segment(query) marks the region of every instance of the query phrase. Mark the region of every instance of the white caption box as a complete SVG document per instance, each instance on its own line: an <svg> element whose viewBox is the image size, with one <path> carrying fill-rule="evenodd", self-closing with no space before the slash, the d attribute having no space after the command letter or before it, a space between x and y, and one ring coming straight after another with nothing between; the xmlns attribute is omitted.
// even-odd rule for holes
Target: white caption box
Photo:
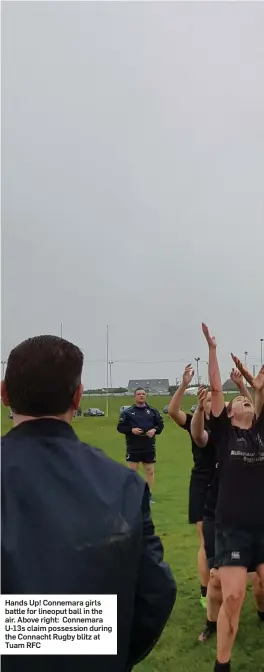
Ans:
<svg viewBox="0 0 264 672"><path fill-rule="evenodd" d="M0 595L0 655L117 655L117 595Z"/></svg>

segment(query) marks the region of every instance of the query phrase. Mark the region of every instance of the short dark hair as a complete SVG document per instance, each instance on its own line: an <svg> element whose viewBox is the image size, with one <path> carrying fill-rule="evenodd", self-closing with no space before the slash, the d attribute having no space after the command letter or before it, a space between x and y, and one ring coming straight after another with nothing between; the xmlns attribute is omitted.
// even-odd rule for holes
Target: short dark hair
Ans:
<svg viewBox="0 0 264 672"><path fill-rule="evenodd" d="M146 392L145 388L141 386L142 387L138 387L136 390L135 389L134 396L137 392L142 391L146 393Z"/></svg>
<svg viewBox="0 0 264 672"><path fill-rule="evenodd" d="M12 350L9 356L6 369L5 380L6 390L11 409L18 414L36 417L58 415L66 413L71 407L75 391L80 384L83 365L83 354L77 346L59 337L47 335L27 339Z"/></svg>

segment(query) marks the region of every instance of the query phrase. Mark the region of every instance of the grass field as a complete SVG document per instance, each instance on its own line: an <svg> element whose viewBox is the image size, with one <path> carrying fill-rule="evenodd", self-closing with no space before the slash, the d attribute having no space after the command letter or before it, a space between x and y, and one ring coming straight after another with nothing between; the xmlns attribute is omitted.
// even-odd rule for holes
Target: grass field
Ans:
<svg viewBox="0 0 264 672"><path fill-rule="evenodd" d="M157 532L163 540L166 560L170 563L178 584L178 595L173 614L160 641L150 656L138 666L138 672L212 672L215 658L215 638L211 643L203 644L198 643L198 636L204 623L205 613L199 603L199 586L196 573L197 541L195 529L188 525L187 514L189 477L192 463L189 436L179 428L166 416L164 432L157 440L156 486L154 490L155 505L152 510ZM251 589L249 588L243 610L239 632L234 650L232 672L264 672L264 628L255 615ZM123 463L125 454L124 437L117 433L116 428L120 406L131 402L126 398L109 398L109 418L78 418L74 420L74 429L82 440L101 448L111 457ZM83 408L100 406L104 411L105 400L84 398ZM2 434L11 429L12 423L7 417L6 409L2 410ZM151 404L160 409L169 401L165 398L151 398ZM196 398L185 397L186 411L196 402Z"/></svg>

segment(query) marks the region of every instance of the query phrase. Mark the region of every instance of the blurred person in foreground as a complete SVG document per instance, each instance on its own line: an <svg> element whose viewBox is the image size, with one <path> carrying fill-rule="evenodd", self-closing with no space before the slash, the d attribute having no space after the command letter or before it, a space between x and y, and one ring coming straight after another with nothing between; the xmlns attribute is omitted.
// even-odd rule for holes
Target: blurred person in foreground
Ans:
<svg viewBox="0 0 264 672"><path fill-rule="evenodd" d="M83 355L79 348L63 339L52 336L39 336L25 341L12 350L8 360L5 378L1 385L2 401L13 410L14 427L2 440L2 547L1 588L3 594L46 594L83 595L117 594L118 618L117 634L118 644L118 656L45 656L45 662L50 672L61 669L65 672L128 672L151 651L159 638L172 610L176 596L176 585L168 565L163 562L163 549L160 539L156 536L150 513L148 487L138 475L110 459L101 451L81 442L72 429L71 422L75 411L79 406L83 391L82 381ZM40 660L33 656L2 656L2 672L28 672L35 670Z"/></svg>

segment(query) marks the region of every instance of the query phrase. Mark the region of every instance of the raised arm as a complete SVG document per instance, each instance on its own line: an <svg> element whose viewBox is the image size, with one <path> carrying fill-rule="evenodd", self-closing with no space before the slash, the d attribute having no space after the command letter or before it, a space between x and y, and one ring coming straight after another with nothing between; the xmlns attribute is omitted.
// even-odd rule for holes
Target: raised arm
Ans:
<svg viewBox="0 0 264 672"><path fill-rule="evenodd" d="M192 419L191 424L191 434L194 441L196 445L202 448L206 446L208 442L208 433L204 427L204 403L207 397L208 393L207 389L201 387L198 393L198 404Z"/></svg>
<svg viewBox="0 0 264 672"><path fill-rule="evenodd" d="M219 417L223 411L225 405L224 396L222 388L221 378L216 349L217 347L215 338L210 335L208 327L203 323L202 326L203 333L206 339L208 345L209 351L209 377L211 390L212 404L211 408L213 416Z"/></svg>
<svg viewBox="0 0 264 672"><path fill-rule="evenodd" d="M264 365L262 366L258 375L254 378L252 374L248 370L242 362L232 353L231 354L232 358L237 368L245 379L251 386L254 390L255 394L255 404L256 419L260 416L262 412L264 404Z"/></svg>
<svg viewBox="0 0 264 672"><path fill-rule="evenodd" d="M191 364L188 364L185 369L182 382L178 389L175 393L170 402L168 409L168 413L171 418L181 427L185 426L187 418L185 412L180 409L181 405L184 394L186 390L190 384L194 374Z"/></svg>
<svg viewBox="0 0 264 672"><path fill-rule="evenodd" d="M253 386L255 391L255 406L256 418L258 418L262 413L264 405L264 366L262 366L260 371L258 375L254 378L253 382Z"/></svg>
<svg viewBox="0 0 264 672"><path fill-rule="evenodd" d="M241 373L238 369L233 368L231 373L230 376L231 380L235 383L241 395L242 396L246 397L250 402L250 403L254 404L254 402L248 388L246 386L244 382L243 377Z"/></svg>

